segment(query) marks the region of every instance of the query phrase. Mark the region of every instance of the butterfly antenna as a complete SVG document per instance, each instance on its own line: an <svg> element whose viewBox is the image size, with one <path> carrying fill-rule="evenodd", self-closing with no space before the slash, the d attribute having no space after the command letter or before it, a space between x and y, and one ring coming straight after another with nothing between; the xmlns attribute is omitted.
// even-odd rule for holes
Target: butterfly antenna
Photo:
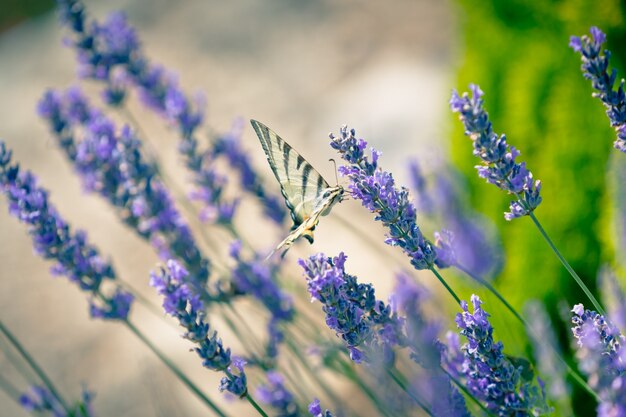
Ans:
<svg viewBox="0 0 626 417"><path fill-rule="evenodd" d="M336 183L338 186L338 181L337 170L336 161L332 158L330 158L329 161L331 161L334 165L335 171Z"/></svg>

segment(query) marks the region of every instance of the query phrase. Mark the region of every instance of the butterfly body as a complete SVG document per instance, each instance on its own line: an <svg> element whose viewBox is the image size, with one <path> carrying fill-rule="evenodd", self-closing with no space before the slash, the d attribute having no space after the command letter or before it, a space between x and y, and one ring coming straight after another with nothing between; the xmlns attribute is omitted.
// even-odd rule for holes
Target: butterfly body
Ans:
<svg viewBox="0 0 626 417"><path fill-rule="evenodd" d="M294 224L288 236L269 254L268 259L277 251L284 248L283 256L291 245L300 237L306 238L312 244L314 239L313 232L321 216L327 215L335 204L341 201L344 193L343 186L330 186L316 170L297 152L274 132L266 126L255 120L250 121L261 143L273 172L281 187L281 191L291 215Z"/></svg>

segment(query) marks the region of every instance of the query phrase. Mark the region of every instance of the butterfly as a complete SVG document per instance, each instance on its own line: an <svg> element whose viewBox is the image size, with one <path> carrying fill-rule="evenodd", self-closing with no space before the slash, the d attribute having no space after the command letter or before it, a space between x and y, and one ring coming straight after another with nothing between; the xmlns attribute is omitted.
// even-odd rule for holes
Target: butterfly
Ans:
<svg viewBox="0 0 626 417"><path fill-rule="evenodd" d="M260 141L271 168L281 187L281 191L294 223L289 235L267 256L267 260L276 252L284 248L283 257L291 245L302 236L312 244L314 240L313 232L321 216L327 215L335 204L343 200L344 188L340 185L332 186L296 151L273 131L263 124L255 120L250 121Z"/></svg>

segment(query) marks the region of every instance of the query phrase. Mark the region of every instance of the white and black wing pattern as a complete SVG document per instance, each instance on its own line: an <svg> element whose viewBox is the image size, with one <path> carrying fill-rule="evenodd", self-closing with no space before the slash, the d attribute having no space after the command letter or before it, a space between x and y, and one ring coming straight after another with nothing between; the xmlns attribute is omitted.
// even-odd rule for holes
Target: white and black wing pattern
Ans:
<svg viewBox="0 0 626 417"><path fill-rule="evenodd" d="M317 204L326 190L333 189L313 167L296 151L273 131L263 124L255 120L250 121L258 136L273 172L281 187L281 191L294 223L292 230L296 230L302 223L311 218ZM313 239L312 233L301 233L312 243Z"/></svg>

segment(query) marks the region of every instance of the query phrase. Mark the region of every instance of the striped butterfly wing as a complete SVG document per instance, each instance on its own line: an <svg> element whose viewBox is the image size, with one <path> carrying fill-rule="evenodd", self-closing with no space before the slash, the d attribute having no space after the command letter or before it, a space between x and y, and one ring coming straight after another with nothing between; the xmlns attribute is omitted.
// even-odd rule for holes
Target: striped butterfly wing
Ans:
<svg viewBox="0 0 626 417"><path fill-rule="evenodd" d="M310 217L315 207L315 203L319 196L330 186L316 170L297 152L274 132L263 124L255 120L250 121L258 136L273 172L281 187L281 191L294 223L292 230L296 228L304 221Z"/></svg>

